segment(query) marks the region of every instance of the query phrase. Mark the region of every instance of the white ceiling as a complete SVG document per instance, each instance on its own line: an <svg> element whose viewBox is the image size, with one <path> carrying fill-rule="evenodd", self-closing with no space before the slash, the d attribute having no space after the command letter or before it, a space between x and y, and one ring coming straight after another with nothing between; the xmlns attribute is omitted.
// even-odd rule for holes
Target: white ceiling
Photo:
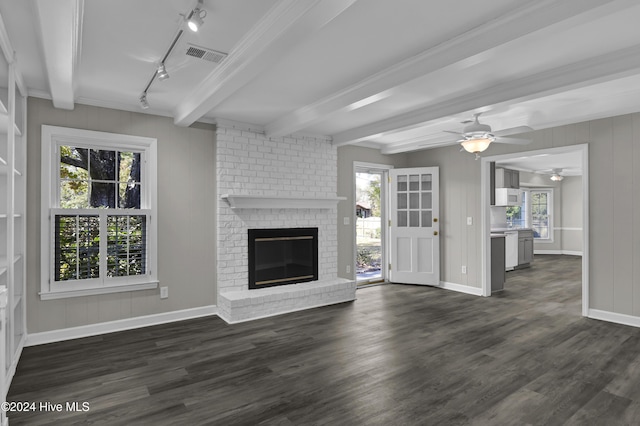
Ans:
<svg viewBox="0 0 640 426"><path fill-rule="evenodd" d="M196 121L231 120L261 126L270 137L301 133L329 135L335 145L359 144L378 148L384 153L395 153L455 144L457 137L442 130L462 130L460 122L476 112L483 112L481 120L497 130L526 126L537 129L640 111L640 3L633 0L451 0L444 2L407 0L204 0L205 24L197 34L186 31L166 63L171 79L154 82L148 91L149 113L173 117L177 125L187 126ZM138 99L179 29L185 28L181 14L189 14L197 0L23 0L0 2L0 11L30 95L51 98L57 107L71 109L76 102L139 111ZM184 56L187 42L227 53L228 57L219 65Z"/></svg>

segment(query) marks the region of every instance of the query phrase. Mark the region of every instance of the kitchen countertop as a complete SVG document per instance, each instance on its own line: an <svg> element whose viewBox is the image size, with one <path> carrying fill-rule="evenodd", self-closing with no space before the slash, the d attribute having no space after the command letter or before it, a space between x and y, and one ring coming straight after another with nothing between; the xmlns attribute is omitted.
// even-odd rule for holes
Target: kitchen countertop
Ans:
<svg viewBox="0 0 640 426"><path fill-rule="evenodd" d="M493 233L493 231L490 235L491 238L504 238L505 236L505 234L503 233Z"/></svg>
<svg viewBox="0 0 640 426"><path fill-rule="evenodd" d="M502 233L508 231L531 231L534 229L530 228L491 228L491 233Z"/></svg>

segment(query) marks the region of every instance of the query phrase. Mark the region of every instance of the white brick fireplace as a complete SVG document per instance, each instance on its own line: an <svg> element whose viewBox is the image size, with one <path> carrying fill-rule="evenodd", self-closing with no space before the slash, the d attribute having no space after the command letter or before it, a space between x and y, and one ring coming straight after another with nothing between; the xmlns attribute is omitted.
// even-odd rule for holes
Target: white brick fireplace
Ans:
<svg viewBox="0 0 640 426"><path fill-rule="evenodd" d="M233 123L218 122L217 127L217 154L216 158L218 203L217 228L218 232L217 279L219 315L227 322L233 323L347 301L355 300L355 281L337 278L337 214L336 209L337 151L327 139L304 137L267 138L260 130ZM274 287L248 290L248 229L297 228L318 227L318 281Z"/></svg>

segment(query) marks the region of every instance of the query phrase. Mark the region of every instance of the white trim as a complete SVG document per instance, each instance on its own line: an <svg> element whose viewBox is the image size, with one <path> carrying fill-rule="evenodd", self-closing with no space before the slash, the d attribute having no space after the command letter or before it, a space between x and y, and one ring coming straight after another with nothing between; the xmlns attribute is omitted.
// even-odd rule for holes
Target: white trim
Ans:
<svg viewBox="0 0 640 426"><path fill-rule="evenodd" d="M372 169L381 173L381 233L382 251L381 280L388 283L389 273L389 268L388 268L390 256L389 243L389 236L388 215L390 202L389 201L389 170L394 169L394 166L387 164L353 161L352 178L352 198L354 203L351 207L351 232L353 236L353 262L352 266L353 274L353 278L357 283L363 283L367 280L358 281L357 276L356 264L357 260L357 245L355 205L356 201L356 174L359 170L368 172Z"/></svg>
<svg viewBox="0 0 640 426"><path fill-rule="evenodd" d="M481 157L481 236L482 241L481 248L482 265L481 278L483 296L490 296L491 271L490 252L490 229L489 180L490 171L489 162L498 161L536 155L543 153L548 154L555 154L571 152L579 152L582 157L582 169L583 173L582 186L583 197L582 204L583 224L582 239L583 243L582 264L582 316L588 316L590 299L589 294L589 178L589 168L588 143L552 148L545 148L532 151L520 151L509 154Z"/></svg>
<svg viewBox="0 0 640 426"><path fill-rule="evenodd" d="M593 319L611 322L635 327L640 327L640 317L636 316L629 315L600 310L594 309L589 309L586 316Z"/></svg>
<svg viewBox="0 0 640 426"><path fill-rule="evenodd" d="M46 125L42 125L41 132L41 233L40 237L41 251L40 263L41 267L40 294L41 300L80 296L90 294L100 294L153 288L157 287L157 154L157 139L153 138ZM141 209L124 211L120 209L111 209L111 213L103 209L91 209L98 214L139 214L147 216L147 272L141 282L139 277L115 285L106 282L104 274L101 279L95 279L92 289L75 288L71 291L60 291L55 288L52 257L52 216L58 206L59 176L59 167L57 155L58 147L64 144L68 144L87 148L108 147L115 149L128 149L141 153L141 181L144 186L141 195ZM70 209L69 214L79 214L81 210ZM73 284L80 284L80 281L69 282L71 288Z"/></svg>
<svg viewBox="0 0 640 426"><path fill-rule="evenodd" d="M478 296L483 296L483 289L481 288L475 287L454 283L442 281L440 283L440 288L447 290L468 294Z"/></svg>
<svg viewBox="0 0 640 426"><path fill-rule="evenodd" d="M105 322L43 332L38 333L28 334L25 346L32 346L98 335L133 329L203 317L208 316L217 315L218 311L216 304L200 307L168 312L137 317Z"/></svg>
<svg viewBox="0 0 640 426"><path fill-rule="evenodd" d="M566 231L582 231L583 229L582 227L578 228L574 227L554 227L553 230Z"/></svg>
<svg viewBox="0 0 640 426"><path fill-rule="evenodd" d="M100 287L84 289L80 289L71 291L56 291L41 293L39 293L41 300L50 300L66 298L87 296L123 292L143 290L154 289L158 288L159 280L144 283L124 285L116 285L105 287Z"/></svg>
<svg viewBox="0 0 640 426"><path fill-rule="evenodd" d="M346 200L346 197L321 198L315 197L288 197L255 195L245 195L223 194L220 198L228 203L229 207L232 209L331 209L340 201Z"/></svg>

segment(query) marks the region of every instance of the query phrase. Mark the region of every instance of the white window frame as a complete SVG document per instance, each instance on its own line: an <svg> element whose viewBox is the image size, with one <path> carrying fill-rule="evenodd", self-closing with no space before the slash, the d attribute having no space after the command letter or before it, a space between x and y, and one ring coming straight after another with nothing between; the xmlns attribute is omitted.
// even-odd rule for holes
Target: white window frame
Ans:
<svg viewBox="0 0 640 426"><path fill-rule="evenodd" d="M41 165L41 284L40 298L44 300L158 288L157 266L157 140L153 138L43 125L41 133L42 156ZM120 277L105 277L90 279L64 281L64 284L54 282L54 267L53 256L55 242L53 238L53 217L57 214L93 214L101 217L101 227L106 225L106 215L147 215L147 253L146 274ZM60 209L59 202L59 158L60 146L70 146L86 148L141 152L141 209Z"/></svg>
<svg viewBox="0 0 640 426"><path fill-rule="evenodd" d="M548 231L549 237L547 238L534 237L534 243L554 243L554 203L554 188L530 188L529 191L530 195L528 208L529 212L529 218L532 230L533 228L533 204L532 202L533 198L532 193L537 192L547 192L547 210L549 233Z"/></svg>

